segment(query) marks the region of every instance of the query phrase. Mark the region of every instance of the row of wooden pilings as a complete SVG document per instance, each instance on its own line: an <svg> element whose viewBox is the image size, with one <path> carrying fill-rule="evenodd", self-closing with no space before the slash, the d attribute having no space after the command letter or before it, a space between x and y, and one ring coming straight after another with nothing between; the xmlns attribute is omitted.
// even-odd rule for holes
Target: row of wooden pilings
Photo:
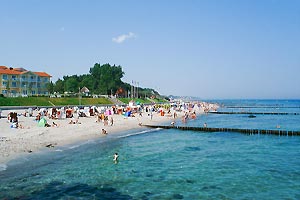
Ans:
<svg viewBox="0 0 300 200"><path fill-rule="evenodd" d="M256 115L300 115L300 113L292 113L276 112L278 113L272 112L209 112L209 114L241 114Z"/></svg>
<svg viewBox="0 0 300 200"><path fill-rule="evenodd" d="M254 108L277 108L275 109L284 108L282 109L291 108L300 108L300 106L222 106L225 108L243 108L247 109Z"/></svg>
<svg viewBox="0 0 300 200"><path fill-rule="evenodd" d="M280 130L275 130L255 129L248 129L228 128L218 128L202 127L198 127L178 126L172 126L154 125L142 125L149 128L157 128L170 129L189 130L193 131L210 132L236 132L250 135L253 134L261 134L266 135L271 134L269 135L288 136L300 136L300 131L296 131Z"/></svg>

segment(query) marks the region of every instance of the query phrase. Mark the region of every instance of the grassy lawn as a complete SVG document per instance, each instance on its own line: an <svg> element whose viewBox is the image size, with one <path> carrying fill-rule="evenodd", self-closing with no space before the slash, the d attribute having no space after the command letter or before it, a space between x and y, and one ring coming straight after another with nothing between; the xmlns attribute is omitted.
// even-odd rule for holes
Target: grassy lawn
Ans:
<svg viewBox="0 0 300 200"><path fill-rule="evenodd" d="M154 103L147 99L135 98L134 99L128 98L118 98L118 99L126 104L127 104L132 100L134 100L134 102L139 102L141 104L149 104ZM167 102L166 100L162 99L153 99L152 101L154 101L156 103L163 103Z"/></svg>
<svg viewBox="0 0 300 200"><path fill-rule="evenodd" d="M127 104L132 100L135 102L139 102L141 104L148 104L152 102L146 99L134 98L135 99L127 98L118 98L118 99L126 104Z"/></svg>
<svg viewBox="0 0 300 200"><path fill-rule="evenodd" d="M98 105L109 104L113 104L112 102L105 98L81 98L80 103L78 98L66 97L68 98L60 98L38 97L18 97L14 98L4 97L0 97L0 106L54 106L52 105L58 106L79 105ZM152 102L147 99L141 99L136 98L132 100L136 101L134 102L138 102L141 104L151 104ZM133 99L129 98L120 98L118 99L126 104L127 104ZM158 103L167 102L165 101L160 99L154 99L155 102Z"/></svg>
<svg viewBox="0 0 300 200"><path fill-rule="evenodd" d="M52 104L58 106L75 105L79 105L79 99L77 98L59 98L39 97L26 97L6 98L0 97L0 106L52 106ZM105 98L82 98L81 101L81 105L89 105L108 104L112 104L112 102Z"/></svg>

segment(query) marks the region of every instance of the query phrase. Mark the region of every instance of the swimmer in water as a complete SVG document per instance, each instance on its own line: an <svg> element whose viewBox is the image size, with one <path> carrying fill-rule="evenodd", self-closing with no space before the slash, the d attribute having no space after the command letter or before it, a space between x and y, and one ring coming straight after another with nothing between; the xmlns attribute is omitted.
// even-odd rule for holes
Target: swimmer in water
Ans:
<svg viewBox="0 0 300 200"><path fill-rule="evenodd" d="M119 157L118 153L115 153L114 156L113 160L116 165L118 162L118 157Z"/></svg>

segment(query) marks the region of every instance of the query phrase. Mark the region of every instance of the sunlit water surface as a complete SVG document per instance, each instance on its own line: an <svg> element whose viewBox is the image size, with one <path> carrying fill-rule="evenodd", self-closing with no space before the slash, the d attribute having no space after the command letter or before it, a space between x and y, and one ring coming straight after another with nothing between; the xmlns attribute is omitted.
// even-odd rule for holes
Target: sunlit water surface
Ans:
<svg viewBox="0 0 300 200"><path fill-rule="evenodd" d="M294 136L248 135L237 133L211 133L175 130L150 129L142 129L138 131L123 132L117 135L109 135L96 141L90 141L71 146L54 148L50 151L31 154L27 157L10 162L6 170L0 171L0 199L300 199L300 137ZM220 115L210 114L198 116L196 120L189 120L187 124L181 124L178 119L177 125L196 126L201 126L206 122L211 127L255 128L268 129L276 129L276 125L281 124L281 129L292 130L300 130L300 115L281 116L267 115L259 115L255 118L249 118L245 115ZM282 108L271 108L276 111L280 109L284 112L299 112L300 101L246 101L223 101L224 105L278 105ZM115 152L120 153L119 161L116 165L112 159ZM267 108L252 108L257 110ZM220 108L225 110L230 108Z"/></svg>

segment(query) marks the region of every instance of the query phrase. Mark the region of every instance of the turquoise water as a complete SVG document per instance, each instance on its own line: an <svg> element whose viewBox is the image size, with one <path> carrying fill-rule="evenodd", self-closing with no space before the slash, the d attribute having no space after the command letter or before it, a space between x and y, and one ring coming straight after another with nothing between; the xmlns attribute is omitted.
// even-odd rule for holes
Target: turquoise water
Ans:
<svg viewBox="0 0 300 200"><path fill-rule="evenodd" d="M0 199L300 199L300 137L275 136L269 135L245 135L238 133L210 133L174 130L145 129L138 131L121 133L117 135L109 135L105 138L95 141L89 141L82 144L59 148L52 151L32 154L23 159L14 161L9 164L6 170L0 172ZM187 126L202 126L205 121L209 127L273 128L279 123L282 129L300 130L300 116L295 115L287 116L259 115L255 118L249 118L243 115L211 115L200 115L196 120L188 121ZM246 101L239 101L232 102L236 105L264 104L271 105L275 101ZM285 108L295 112L299 112L300 101L293 101L294 108ZM112 162L114 152L118 152L120 156L118 164ZM276 101L282 103L281 107L292 105L290 101ZM229 102L223 101L225 105Z"/></svg>

